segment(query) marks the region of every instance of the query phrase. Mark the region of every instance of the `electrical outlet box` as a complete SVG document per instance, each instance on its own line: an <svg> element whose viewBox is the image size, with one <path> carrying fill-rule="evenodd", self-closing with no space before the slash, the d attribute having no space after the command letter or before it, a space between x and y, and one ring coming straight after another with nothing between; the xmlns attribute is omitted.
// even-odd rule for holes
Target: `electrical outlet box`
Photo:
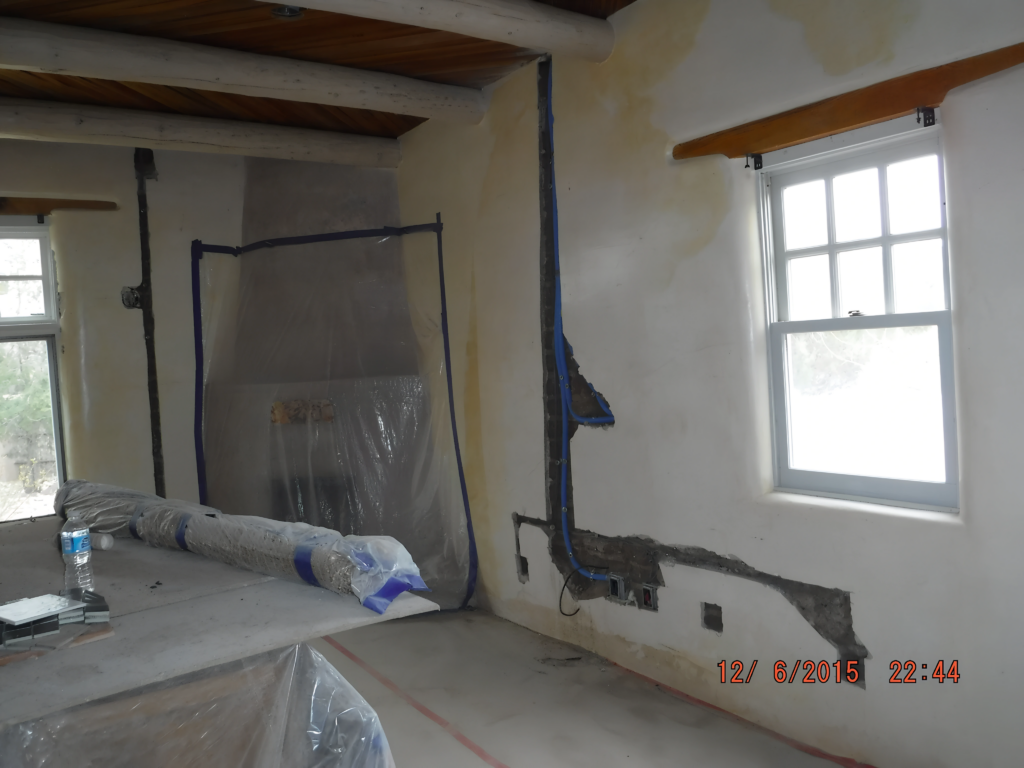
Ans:
<svg viewBox="0 0 1024 768"><path fill-rule="evenodd" d="M721 606L717 604L702 602L701 607L702 611L701 622L704 628L715 632L721 634L723 630L723 619Z"/></svg>
<svg viewBox="0 0 1024 768"><path fill-rule="evenodd" d="M638 607L643 610L658 611L658 597L657 592L658 588L656 585L644 584L641 588L641 599L638 603Z"/></svg>
<svg viewBox="0 0 1024 768"><path fill-rule="evenodd" d="M518 554L514 556L516 565L518 578L521 584L525 584L529 582L529 569L527 557Z"/></svg>
<svg viewBox="0 0 1024 768"><path fill-rule="evenodd" d="M614 602L621 603L625 603L629 602L629 591L628 586L624 577L614 574L608 574L608 581L609 591L607 598Z"/></svg>

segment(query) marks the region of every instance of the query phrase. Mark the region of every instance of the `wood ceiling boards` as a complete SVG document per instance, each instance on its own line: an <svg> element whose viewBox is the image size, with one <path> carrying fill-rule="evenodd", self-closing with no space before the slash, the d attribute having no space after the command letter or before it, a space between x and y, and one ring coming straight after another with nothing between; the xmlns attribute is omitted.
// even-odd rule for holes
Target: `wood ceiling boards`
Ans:
<svg viewBox="0 0 1024 768"><path fill-rule="evenodd" d="M272 5L251 0L0 0L0 15L182 41L249 52L397 74L435 82L479 88L494 82L538 55L535 51L435 30L306 9L301 19L283 20L271 16ZM423 122L422 118L375 111L237 95L169 86L101 80L0 69L0 96L36 99L246 121L393 138ZM538 0L548 5L604 19L633 0Z"/></svg>

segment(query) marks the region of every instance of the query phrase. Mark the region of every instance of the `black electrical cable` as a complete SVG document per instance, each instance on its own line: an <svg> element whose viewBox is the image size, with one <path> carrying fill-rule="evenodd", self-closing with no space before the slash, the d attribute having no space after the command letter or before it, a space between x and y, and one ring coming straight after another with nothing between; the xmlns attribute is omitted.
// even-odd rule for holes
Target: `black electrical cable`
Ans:
<svg viewBox="0 0 1024 768"><path fill-rule="evenodd" d="M568 617L574 616L580 612L581 606L578 605L576 611L570 614L565 612L562 607L562 601L569 579L577 572L573 569L567 576L564 582L559 596L558 605L561 615Z"/></svg>
<svg viewBox="0 0 1024 768"><path fill-rule="evenodd" d="M558 603L559 610L562 615L568 617L572 617L579 613L581 609L579 606L576 611L570 614L565 612L562 607L563 597L569 581L574 574L580 572L574 569L567 575L560 593ZM589 569L595 569L607 570L607 566L603 566L583 565L582 567Z"/></svg>

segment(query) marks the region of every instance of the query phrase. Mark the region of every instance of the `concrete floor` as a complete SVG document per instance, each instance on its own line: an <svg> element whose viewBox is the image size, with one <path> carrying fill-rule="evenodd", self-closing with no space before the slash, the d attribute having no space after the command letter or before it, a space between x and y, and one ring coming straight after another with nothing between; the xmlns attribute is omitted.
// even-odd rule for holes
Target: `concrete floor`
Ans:
<svg viewBox="0 0 1024 768"><path fill-rule="evenodd" d="M398 768L534 768L599 768L624 766L682 768L826 768L834 763L805 754L757 730L673 696L597 656L478 611L420 616L361 628L330 638L345 649L347 656L323 638L312 643L376 709L389 740Z"/></svg>

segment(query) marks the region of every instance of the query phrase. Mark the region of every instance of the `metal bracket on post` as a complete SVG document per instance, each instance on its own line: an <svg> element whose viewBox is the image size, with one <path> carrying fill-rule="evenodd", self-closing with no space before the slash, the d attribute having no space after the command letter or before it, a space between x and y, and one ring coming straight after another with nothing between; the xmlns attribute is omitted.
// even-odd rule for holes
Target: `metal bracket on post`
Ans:
<svg viewBox="0 0 1024 768"><path fill-rule="evenodd" d="M750 154L746 155L747 161L745 168L750 168L750 160L753 159L754 161L754 170L761 170L763 167L763 158L761 154L755 154Z"/></svg>
<svg viewBox="0 0 1024 768"><path fill-rule="evenodd" d="M142 301L138 288L129 286L124 286L121 290L121 301L125 308L132 309L141 309Z"/></svg>
<svg viewBox="0 0 1024 768"><path fill-rule="evenodd" d="M919 107L917 110L917 122L925 127L936 125L935 109L930 107Z"/></svg>

